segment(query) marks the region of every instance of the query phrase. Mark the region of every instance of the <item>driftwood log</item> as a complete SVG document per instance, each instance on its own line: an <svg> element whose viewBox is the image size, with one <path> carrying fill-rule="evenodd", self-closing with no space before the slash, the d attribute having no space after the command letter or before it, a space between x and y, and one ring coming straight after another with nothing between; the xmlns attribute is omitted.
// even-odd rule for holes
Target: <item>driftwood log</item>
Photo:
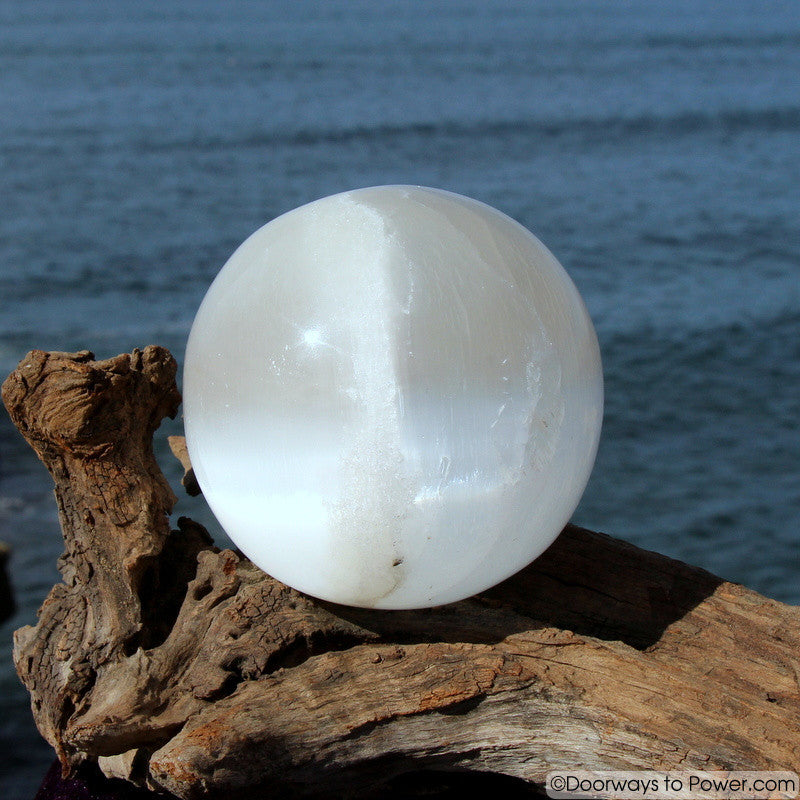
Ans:
<svg viewBox="0 0 800 800"><path fill-rule="evenodd" d="M13 659L30 694L36 724L58 753L65 775L88 761L108 774L183 797L281 797L287 792L335 796L366 794L402 774L424 770L471 770L513 777L539 787L550 769L798 769L800 765L800 608L784 605L696 568L594 532L569 525L542 558L493 590L464 602L427 610L383 613L316 602L270 578L235 551L217 549L201 526L183 518L171 533L168 516L176 499L154 460L151 437L165 415L175 415L179 405L175 361L165 349L153 347L97 362L90 353L30 353L4 383L3 397L12 418L53 476L66 550L59 564L63 578L41 606L37 625L16 631Z"/></svg>

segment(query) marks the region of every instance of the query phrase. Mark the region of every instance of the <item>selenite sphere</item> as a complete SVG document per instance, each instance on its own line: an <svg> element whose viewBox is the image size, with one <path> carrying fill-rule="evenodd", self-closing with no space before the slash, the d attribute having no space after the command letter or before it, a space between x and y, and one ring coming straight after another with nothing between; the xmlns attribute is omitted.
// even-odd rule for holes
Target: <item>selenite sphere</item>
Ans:
<svg viewBox="0 0 800 800"><path fill-rule="evenodd" d="M602 418L603 390L599 349L593 326L574 284L547 248L519 223L485 204L446 191L412 186L380 186L327 197L286 213L258 230L238 248L213 282L196 316L187 345L184 380L186 436L192 464L208 504L232 540L264 571L304 593L341 604L388 609L426 607L458 600L488 588L525 566L546 549L569 519L584 491L596 454Z"/></svg>

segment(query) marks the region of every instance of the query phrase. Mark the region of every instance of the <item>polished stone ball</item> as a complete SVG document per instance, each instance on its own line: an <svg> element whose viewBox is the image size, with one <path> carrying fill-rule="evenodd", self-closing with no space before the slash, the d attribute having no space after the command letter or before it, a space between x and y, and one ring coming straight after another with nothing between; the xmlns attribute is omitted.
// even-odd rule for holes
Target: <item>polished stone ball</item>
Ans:
<svg viewBox="0 0 800 800"><path fill-rule="evenodd" d="M200 486L219 522L242 551L267 573L305 593L341 604L388 609L426 607L458 600L488 588L525 566L545 550L570 518L584 490L594 462L602 420L603 388L599 349L593 326L574 283L546 247L518 222L482 203L442 190L408 186L380 186L327 197L284 214L256 231L238 248L213 282L196 316L187 345L184 379L187 446Z"/></svg>

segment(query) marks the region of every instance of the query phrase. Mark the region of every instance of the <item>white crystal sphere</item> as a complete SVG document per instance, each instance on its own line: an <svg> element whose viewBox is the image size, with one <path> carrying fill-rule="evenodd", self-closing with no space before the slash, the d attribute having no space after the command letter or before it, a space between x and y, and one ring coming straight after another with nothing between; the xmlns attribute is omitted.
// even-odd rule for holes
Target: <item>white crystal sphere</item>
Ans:
<svg viewBox="0 0 800 800"><path fill-rule="evenodd" d="M248 557L270 575L309 595L343 604L389 609L424 607L456 601L486 589L524 567L547 548L571 516L583 492L595 458L602 418L603 388L598 343L585 306L567 273L539 240L511 218L482 203L446 191L412 186L381 186L330 196L286 213L253 233L234 253L211 286L197 314L187 345L184 376L185 426L190 457L204 495L223 528Z"/></svg>

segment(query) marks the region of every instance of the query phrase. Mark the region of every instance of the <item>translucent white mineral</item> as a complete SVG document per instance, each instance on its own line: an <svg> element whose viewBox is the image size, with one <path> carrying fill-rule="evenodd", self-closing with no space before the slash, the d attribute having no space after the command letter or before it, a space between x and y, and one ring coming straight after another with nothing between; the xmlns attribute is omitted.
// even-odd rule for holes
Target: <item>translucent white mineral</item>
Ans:
<svg viewBox="0 0 800 800"><path fill-rule="evenodd" d="M584 304L566 272L538 239L509 217L482 203L438 189L385 185L330 196L282 215L254 233L238 248L213 283L196 316L186 351L184 386L187 443L196 475L211 508L233 541L265 572L305 593L342 604L389 609L424 607L455 601L486 589L528 564L552 542L576 508L593 466L601 426L603 394L599 346Z"/></svg>

